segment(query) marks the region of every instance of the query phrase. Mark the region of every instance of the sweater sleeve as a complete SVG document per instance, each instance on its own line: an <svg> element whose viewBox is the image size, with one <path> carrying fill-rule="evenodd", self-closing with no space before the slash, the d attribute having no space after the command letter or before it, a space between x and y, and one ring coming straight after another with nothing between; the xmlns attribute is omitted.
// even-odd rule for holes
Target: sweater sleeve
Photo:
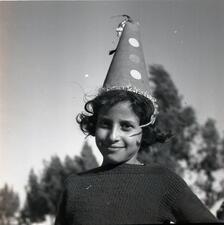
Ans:
<svg viewBox="0 0 224 225"><path fill-rule="evenodd" d="M55 224L53 225L68 225L68 224L66 220L65 208L66 206L66 191L64 190L61 195L60 198L58 206L57 213L55 221Z"/></svg>
<svg viewBox="0 0 224 225"><path fill-rule="evenodd" d="M215 217L206 207L199 199L191 190L187 184L186 185L185 181L180 178L179 179L180 184L179 187L179 192L178 196L174 205L175 205L174 212L177 222L201 223L215 223L219 221L215 218Z"/></svg>

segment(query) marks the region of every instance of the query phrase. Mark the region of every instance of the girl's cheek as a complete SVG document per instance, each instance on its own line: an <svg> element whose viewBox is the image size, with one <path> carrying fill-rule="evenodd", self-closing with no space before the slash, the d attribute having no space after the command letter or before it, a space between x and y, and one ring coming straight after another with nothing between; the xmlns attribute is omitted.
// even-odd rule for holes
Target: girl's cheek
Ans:
<svg viewBox="0 0 224 225"><path fill-rule="evenodd" d="M100 129L100 128L96 130L96 135L98 138L99 139L105 139L106 135L107 135L105 130L104 129Z"/></svg>

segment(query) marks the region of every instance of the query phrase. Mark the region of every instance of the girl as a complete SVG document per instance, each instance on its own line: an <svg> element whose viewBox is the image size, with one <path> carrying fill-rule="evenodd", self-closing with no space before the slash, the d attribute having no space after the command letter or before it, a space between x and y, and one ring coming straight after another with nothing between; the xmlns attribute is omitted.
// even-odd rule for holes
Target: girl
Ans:
<svg viewBox="0 0 224 225"><path fill-rule="evenodd" d="M55 225L96 224L142 224L159 223L180 222L217 222L216 219L193 193L184 181L177 175L166 168L155 164L145 165L138 161L137 156L138 152L144 147L148 146L156 142L163 142L167 137L156 130L153 124L158 113L156 101L149 93L148 83L143 55L139 35L138 25L132 21L127 20L112 62L102 89L96 97L92 100L87 102L85 106L85 112L78 115L77 120L81 129L85 134L95 136L96 144L103 157L103 162L101 166L95 169L76 175L72 175L66 179L63 193L60 201Z"/></svg>
<svg viewBox="0 0 224 225"><path fill-rule="evenodd" d="M56 221L56 225L87 224L137 224L164 223L169 221L178 222L216 222L215 218L192 192L183 180L178 176L169 170L158 165L143 165L137 158L137 154L141 147L146 146L150 144L147 138L150 133L153 136L152 141L158 140L161 141L165 139L162 135L158 135L153 132L153 128L148 126L141 128L141 124L145 124L148 120L153 111L151 102L143 96L138 94L122 90L115 90L103 93L91 101L87 102L85 108L92 115L80 114L78 120L82 130L86 133L95 136L96 143L103 156L103 163L101 167L86 172L78 175L72 175L66 180L64 193L60 205Z"/></svg>

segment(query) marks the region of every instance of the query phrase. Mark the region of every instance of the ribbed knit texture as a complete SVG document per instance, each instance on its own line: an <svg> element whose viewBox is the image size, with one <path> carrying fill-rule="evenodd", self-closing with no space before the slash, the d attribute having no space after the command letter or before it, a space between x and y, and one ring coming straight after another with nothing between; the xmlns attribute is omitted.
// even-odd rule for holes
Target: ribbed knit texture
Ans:
<svg viewBox="0 0 224 225"><path fill-rule="evenodd" d="M166 168L156 165L149 165L145 166L139 165L123 164L116 166L105 166L77 175L72 175L65 181L65 189L62 195L56 220L56 225L95 225L99 224L103 225L110 224L140 224L163 223L168 221L179 222L218 222L215 218L192 192L183 180L177 175Z"/></svg>

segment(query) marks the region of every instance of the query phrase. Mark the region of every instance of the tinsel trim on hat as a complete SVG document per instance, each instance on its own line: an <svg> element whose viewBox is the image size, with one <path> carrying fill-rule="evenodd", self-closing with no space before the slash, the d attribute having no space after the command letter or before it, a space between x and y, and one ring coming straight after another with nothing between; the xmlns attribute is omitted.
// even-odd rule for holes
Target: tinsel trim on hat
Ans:
<svg viewBox="0 0 224 225"><path fill-rule="evenodd" d="M157 100L151 95L146 91L145 92L141 91L135 87L131 86L113 86L108 88L104 87L103 87L99 89L99 94L110 91L115 90L122 90L132 92L143 96L150 100L152 102L154 109L154 111L152 115L151 116L150 121L146 124L139 126L142 127L146 127L146 126L154 124L155 121L158 114L159 113L158 108Z"/></svg>

